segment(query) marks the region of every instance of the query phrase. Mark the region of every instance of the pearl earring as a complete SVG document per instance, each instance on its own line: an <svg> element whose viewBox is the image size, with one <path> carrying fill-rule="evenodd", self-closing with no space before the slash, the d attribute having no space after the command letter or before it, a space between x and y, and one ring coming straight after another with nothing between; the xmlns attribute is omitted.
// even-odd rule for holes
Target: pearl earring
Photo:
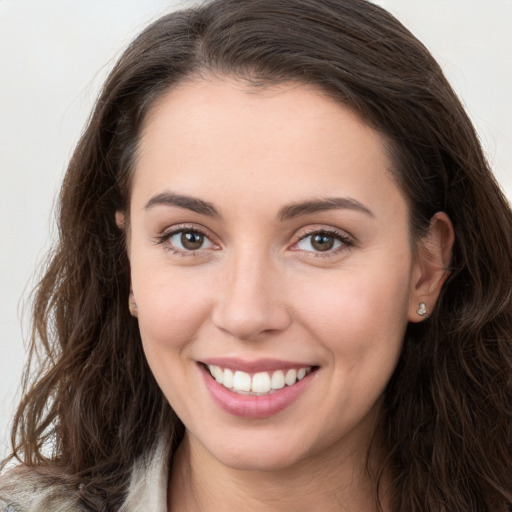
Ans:
<svg viewBox="0 0 512 512"><path fill-rule="evenodd" d="M419 307L417 311L417 314L421 316L425 316L427 314L427 310L426 305L424 302L420 302L419 305Z"/></svg>

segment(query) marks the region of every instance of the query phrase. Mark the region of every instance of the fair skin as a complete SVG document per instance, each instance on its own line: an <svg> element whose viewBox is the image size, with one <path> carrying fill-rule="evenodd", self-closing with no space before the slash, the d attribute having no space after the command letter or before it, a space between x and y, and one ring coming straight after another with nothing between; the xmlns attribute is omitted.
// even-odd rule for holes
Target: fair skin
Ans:
<svg viewBox="0 0 512 512"><path fill-rule="evenodd" d="M365 465L370 438L378 419L383 391L396 365L407 323L425 319L416 312L421 301L432 311L449 262L453 231L445 213L434 216L429 235L412 250L406 200L392 177L383 139L345 107L302 85L288 84L258 89L231 78L190 81L169 91L151 110L143 130L134 177L128 227L124 214L118 213L118 225L127 225L132 282L132 309L138 320L146 358L163 392L187 429L173 463L169 488L169 510L192 511L244 510L251 511L375 511L375 500ZM379 464L381 451L377 442L371 464ZM289 386L281 380L292 369ZM253 394L242 392L247 381ZM239 372L235 385L229 375ZM302 369L301 381L292 377ZM277 388L269 393L269 381Z"/></svg>

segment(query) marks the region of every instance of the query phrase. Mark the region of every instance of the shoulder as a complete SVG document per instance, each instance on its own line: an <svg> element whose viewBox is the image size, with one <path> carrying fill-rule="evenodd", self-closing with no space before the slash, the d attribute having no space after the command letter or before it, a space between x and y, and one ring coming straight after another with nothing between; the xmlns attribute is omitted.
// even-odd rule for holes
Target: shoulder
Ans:
<svg viewBox="0 0 512 512"><path fill-rule="evenodd" d="M32 468L20 465L0 475L0 512L94 512L79 498L80 490L70 484L45 475ZM132 468L129 487L125 501L119 512L140 512L141 510L155 512L166 512L168 475L170 458L170 448L168 440L163 438L156 443L153 449L136 460Z"/></svg>
<svg viewBox="0 0 512 512"><path fill-rule="evenodd" d="M7 503L0 499L0 512L17 512L21 510L18 508L16 508L16 504L13 504Z"/></svg>
<svg viewBox="0 0 512 512"><path fill-rule="evenodd" d="M138 512L142 510L151 510L151 512L167 512L167 489L169 473L170 451L171 453L169 440L161 437L155 445L152 451L140 457L135 463L132 469L131 480L126 500L120 512Z"/></svg>
<svg viewBox="0 0 512 512"><path fill-rule="evenodd" d="M16 503L12 503L6 502L1 499L0 500L0 512L18 512L22 510L18 508Z"/></svg>
<svg viewBox="0 0 512 512"><path fill-rule="evenodd" d="M90 512L89 508L82 504L76 491L71 487L47 476L42 475L33 469L21 465L11 469L0 476L0 512Z"/></svg>

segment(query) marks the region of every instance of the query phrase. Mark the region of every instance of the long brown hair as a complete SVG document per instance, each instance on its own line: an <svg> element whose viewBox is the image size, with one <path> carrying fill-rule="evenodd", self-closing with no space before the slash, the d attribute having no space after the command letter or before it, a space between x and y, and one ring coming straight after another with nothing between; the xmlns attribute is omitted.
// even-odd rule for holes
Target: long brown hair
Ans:
<svg viewBox="0 0 512 512"><path fill-rule="evenodd" d="M122 503L133 460L147 453L157 438L170 433L175 448L184 429L161 393L144 358L137 323L128 313L129 269L123 232L115 225L115 211L127 211L139 136L147 111L172 85L202 74L234 75L255 85L293 81L312 85L348 106L385 137L394 163L393 172L409 203L412 240L424 234L434 213L443 210L452 218L456 236L450 275L430 319L408 327L401 359L386 390L383 429L388 448L387 466L393 471L393 511L496 511L512 503L511 425L512 420L512 212L492 176L471 123L435 60L418 40L386 11L364 0L214 0L192 9L164 16L146 29L127 49L108 78L87 127L71 159L60 196L59 241L35 295L32 359L39 353L42 361L36 377L26 376L24 397L16 414L12 437L14 455L25 463L73 482L85 482L82 497L101 497L101 510L116 510ZM54 448L50 455L42 448L49 443Z"/></svg>

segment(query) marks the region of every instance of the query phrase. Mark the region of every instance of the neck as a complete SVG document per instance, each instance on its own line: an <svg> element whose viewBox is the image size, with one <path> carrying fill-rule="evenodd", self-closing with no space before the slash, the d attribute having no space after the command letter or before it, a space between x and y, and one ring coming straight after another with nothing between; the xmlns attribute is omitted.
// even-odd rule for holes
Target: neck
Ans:
<svg viewBox="0 0 512 512"><path fill-rule="evenodd" d="M187 433L174 457L169 486L168 500L169 510L178 510L182 512L212 512L220 510L250 510L254 512L272 511L279 512L321 510L325 512L371 512L379 510L374 489L375 473L371 468L376 468L382 459L374 454L367 460L367 455L356 448L332 450L284 469L265 471L254 471L227 467L208 453L193 436ZM383 492L380 497L384 511L389 509ZM386 475L384 475L382 489L386 488Z"/></svg>

